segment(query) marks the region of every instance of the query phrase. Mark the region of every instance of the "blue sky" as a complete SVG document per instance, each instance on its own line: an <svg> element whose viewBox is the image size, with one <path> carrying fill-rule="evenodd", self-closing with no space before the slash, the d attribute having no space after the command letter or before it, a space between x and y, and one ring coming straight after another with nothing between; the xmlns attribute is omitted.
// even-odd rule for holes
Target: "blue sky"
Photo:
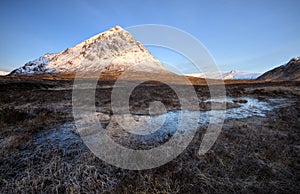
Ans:
<svg viewBox="0 0 300 194"><path fill-rule="evenodd" d="M221 70L225 71L235 69L243 71L263 72L286 62L293 57L300 56L300 14L299 10L300 0L229 0L191 1L146 0L142 1L134 0L129 1L115 0L106 1L96 0L49 1L33 0L22 1L14 0L2 0L0 4L0 22L1 26L0 35L0 70L9 71L20 66L29 61L39 57L46 53L58 52L74 45L90 37L114 26L119 25L125 28L130 26L142 24L161 24L173 26L189 33L202 42L215 59ZM159 49L150 48L151 52L160 59L175 65L180 69L188 69L187 60Z"/></svg>

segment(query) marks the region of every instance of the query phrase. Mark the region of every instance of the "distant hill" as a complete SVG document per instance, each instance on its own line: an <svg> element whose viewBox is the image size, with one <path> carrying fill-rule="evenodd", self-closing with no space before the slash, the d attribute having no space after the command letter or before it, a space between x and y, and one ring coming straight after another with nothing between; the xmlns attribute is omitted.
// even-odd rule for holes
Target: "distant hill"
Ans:
<svg viewBox="0 0 300 194"><path fill-rule="evenodd" d="M10 72L0 71L0 76L8 75L9 73Z"/></svg>
<svg viewBox="0 0 300 194"><path fill-rule="evenodd" d="M296 58L291 59L287 64L280 66L269 71L258 77L257 80L263 80L267 81L276 80L300 80L300 57L296 57Z"/></svg>
<svg viewBox="0 0 300 194"><path fill-rule="evenodd" d="M221 79L226 80L251 80L255 79L261 75L261 73L242 72L241 71L233 70L232 71L226 72L208 72L196 74L188 74L188 76L198 77L200 78L217 79L221 76Z"/></svg>

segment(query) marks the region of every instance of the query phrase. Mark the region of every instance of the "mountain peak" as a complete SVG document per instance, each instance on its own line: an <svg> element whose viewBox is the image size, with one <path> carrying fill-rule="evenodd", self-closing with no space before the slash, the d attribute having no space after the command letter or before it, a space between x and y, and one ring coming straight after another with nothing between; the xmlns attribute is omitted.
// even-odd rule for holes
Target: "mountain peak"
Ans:
<svg viewBox="0 0 300 194"><path fill-rule="evenodd" d="M122 27L118 26L114 26L116 27L111 28L108 30L104 32L98 34L82 42L81 44L88 44L96 41L100 41L104 38L110 36L112 36L117 33L127 34L129 36L130 33L125 30Z"/></svg>
<svg viewBox="0 0 300 194"><path fill-rule="evenodd" d="M146 65L141 69L137 69L137 71L156 72L166 71L162 64L150 54L150 53L140 42L136 41L130 33L119 26L115 26L115 27L94 36L72 47L58 53L52 54L47 54L27 63L23 66L11 72L11 75L24 75L50 73L79 72L114 71L124 71L130 67L142 63ZM86 63L88 60L89 64Z"/></svg>
<svg viewBox="0 0 300 194"><path fill-rule="evenodd" d="M241 71L235 70L231 70L229 73L233 74L238 73Z"/></svg>
<svg viewBox="0 0 300 194"><path fill-rule="evenodd" d="M287 64L284 65L295 64L296 64L300 62L300 57L296 57L292 58Z"/></svg>

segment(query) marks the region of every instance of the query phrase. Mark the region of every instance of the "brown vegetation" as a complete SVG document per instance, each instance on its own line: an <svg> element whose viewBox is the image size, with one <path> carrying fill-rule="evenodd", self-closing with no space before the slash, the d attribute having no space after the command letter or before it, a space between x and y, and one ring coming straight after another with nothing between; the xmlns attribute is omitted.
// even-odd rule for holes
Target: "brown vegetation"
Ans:
<svg viewBox="0 0 300 194"><path fill-rule="evenodd" d="M267 113L267 117L253 117L241 119L229 119L225 121L221 134L212 149L203 156L197 155L201 139L208 125L200 126L192 143L181 155L172 161L158 168L142 171L129 171L112 166L102 161L93 155L83 143L72 121L72 81L55 78L40 77L34 76L34 79L26 78L0 78L0 85L0 176L0 193L7 193L153 193L295 193L300 190L299 186L300 148L299 150L300 135L299 131L300 105L299 99L300 93L299 82L270 82L232 81L226 85L228 95L235 97L251 96L266 101L271 97L283 97L287 106L279 108ZM164 102L170 109L176 107L176 98L169 91L165 85L151 83L151 87L146 83L136 90L132 100L142 102L138 104L132 104L131 111L136 111L155 98ZM96 107L110 111L110 95L114 81L111 76L109 81L99 81L100 86L96 91ZM206 86L201 84L195 87L200 99L209 97L209 91ZM209 104L200 105L205 110L209 109ZM138 91L148 91L143 93Z"/></svg>

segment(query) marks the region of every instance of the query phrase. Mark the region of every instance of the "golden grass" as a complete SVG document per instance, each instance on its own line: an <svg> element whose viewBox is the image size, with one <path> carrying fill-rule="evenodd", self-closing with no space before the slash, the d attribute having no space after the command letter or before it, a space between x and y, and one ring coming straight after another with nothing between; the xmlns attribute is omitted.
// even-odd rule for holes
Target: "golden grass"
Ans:
<svg viewBox="0 0 300 194"><path fill-rule="evenodd" d="M273 80L275 81L253 80L222 80L208 79L200 78L189 76L183 76L172 73L157 73L137 72L133 72L126 76L125 80L135 81L144 80L146 76L147 78L152 77L153 81L158 80L162 80L166 83L171 84L186 84L187 82L182 83L186 78L192 85L196 85L203 86L207 85L208 83L213 85L214 84L218 85L221 84L230 85L251 84L274 83L279 83L287 81ZM6 78L17 79L27 79L50 80L74 80L75 78L84 79L98 79L102 81L116 81L121 76L123 72L119 71L112 71L110 72L104 72L100 73L96 72L89 72L67 73L45 74L26 75L14 76L5 76ZM298 80L294 80L297 82Z"/></svg>

